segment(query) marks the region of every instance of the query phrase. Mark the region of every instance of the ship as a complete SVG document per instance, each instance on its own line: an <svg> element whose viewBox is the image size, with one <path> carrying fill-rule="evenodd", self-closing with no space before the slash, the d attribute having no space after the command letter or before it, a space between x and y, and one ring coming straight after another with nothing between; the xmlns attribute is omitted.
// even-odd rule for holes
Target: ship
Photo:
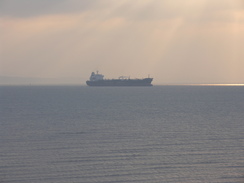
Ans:
<svg viewBox="0 0 244 183"><path fill-rule="evenodd" d="M148 76L148 78L136 79L130 79L130 77L122 76L121 76L117 79L104 79L104 75L98 73L98 70L96 73L94 72L91 73L90 79L86 81L86 84L89 86L153 86L151 83L153 79Z"/></svg>

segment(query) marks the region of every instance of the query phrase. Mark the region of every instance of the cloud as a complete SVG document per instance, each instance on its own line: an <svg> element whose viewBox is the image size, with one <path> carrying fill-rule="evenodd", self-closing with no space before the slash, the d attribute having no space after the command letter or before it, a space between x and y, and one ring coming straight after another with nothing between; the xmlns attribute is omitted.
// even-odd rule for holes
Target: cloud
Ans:
<svg viewBox="0 0 244 183"><path fill-rule="evenodd" d="M16 0L3 0L1 1L0 12L0 16L15 17L21 17L25 18L39 16L45 16L49 14L64 14L81 12L90 9L98 4L98 0L90 0L92 1L86 0L36 0L20 0L22 1Z"/></svg>

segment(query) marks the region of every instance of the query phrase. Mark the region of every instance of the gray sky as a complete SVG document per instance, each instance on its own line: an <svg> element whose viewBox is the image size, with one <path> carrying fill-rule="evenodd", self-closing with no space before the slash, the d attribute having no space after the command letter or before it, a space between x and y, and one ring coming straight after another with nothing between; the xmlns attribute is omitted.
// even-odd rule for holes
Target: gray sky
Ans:
<svg viewBox="0 0 244 183"><path fill-rule="evenodd" d="M116 78L122 75L139 78L149 76L154 77L155 84L175 83L244 83L244 0L121 0L0 0L0 76L34 77L43 78L81 78L88 79L91 72L98 70L108 78Z"/></svg>

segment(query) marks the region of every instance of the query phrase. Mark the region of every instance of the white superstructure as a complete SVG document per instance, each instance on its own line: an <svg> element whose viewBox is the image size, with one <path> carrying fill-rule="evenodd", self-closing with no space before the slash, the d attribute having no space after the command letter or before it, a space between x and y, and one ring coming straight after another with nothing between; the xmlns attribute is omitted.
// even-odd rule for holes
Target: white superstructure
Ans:
<svg viewBox="0 0 244 183"><path fill-rule="evenodd" d="M90 81L96 81L103 80L104 76L105 75L99 74L98 75L98 70L96 74L94 73L96 72L92 72L90 77Z"/></svg>

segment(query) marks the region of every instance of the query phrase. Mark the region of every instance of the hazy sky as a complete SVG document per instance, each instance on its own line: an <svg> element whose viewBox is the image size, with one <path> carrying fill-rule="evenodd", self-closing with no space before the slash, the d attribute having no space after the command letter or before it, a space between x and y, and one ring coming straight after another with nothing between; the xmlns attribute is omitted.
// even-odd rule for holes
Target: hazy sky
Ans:
<svg viewBox="0 0 244 183"><path fill-rule="evenodd" d="M169 83L244 83L244 0L0 0L0 71L0 75L5 76L60 78L67 77L88 79L91 72L98 70L108 78L116 78L122 75L141 78L149 75L154 77L154 83L160 84Z"/></svg>

